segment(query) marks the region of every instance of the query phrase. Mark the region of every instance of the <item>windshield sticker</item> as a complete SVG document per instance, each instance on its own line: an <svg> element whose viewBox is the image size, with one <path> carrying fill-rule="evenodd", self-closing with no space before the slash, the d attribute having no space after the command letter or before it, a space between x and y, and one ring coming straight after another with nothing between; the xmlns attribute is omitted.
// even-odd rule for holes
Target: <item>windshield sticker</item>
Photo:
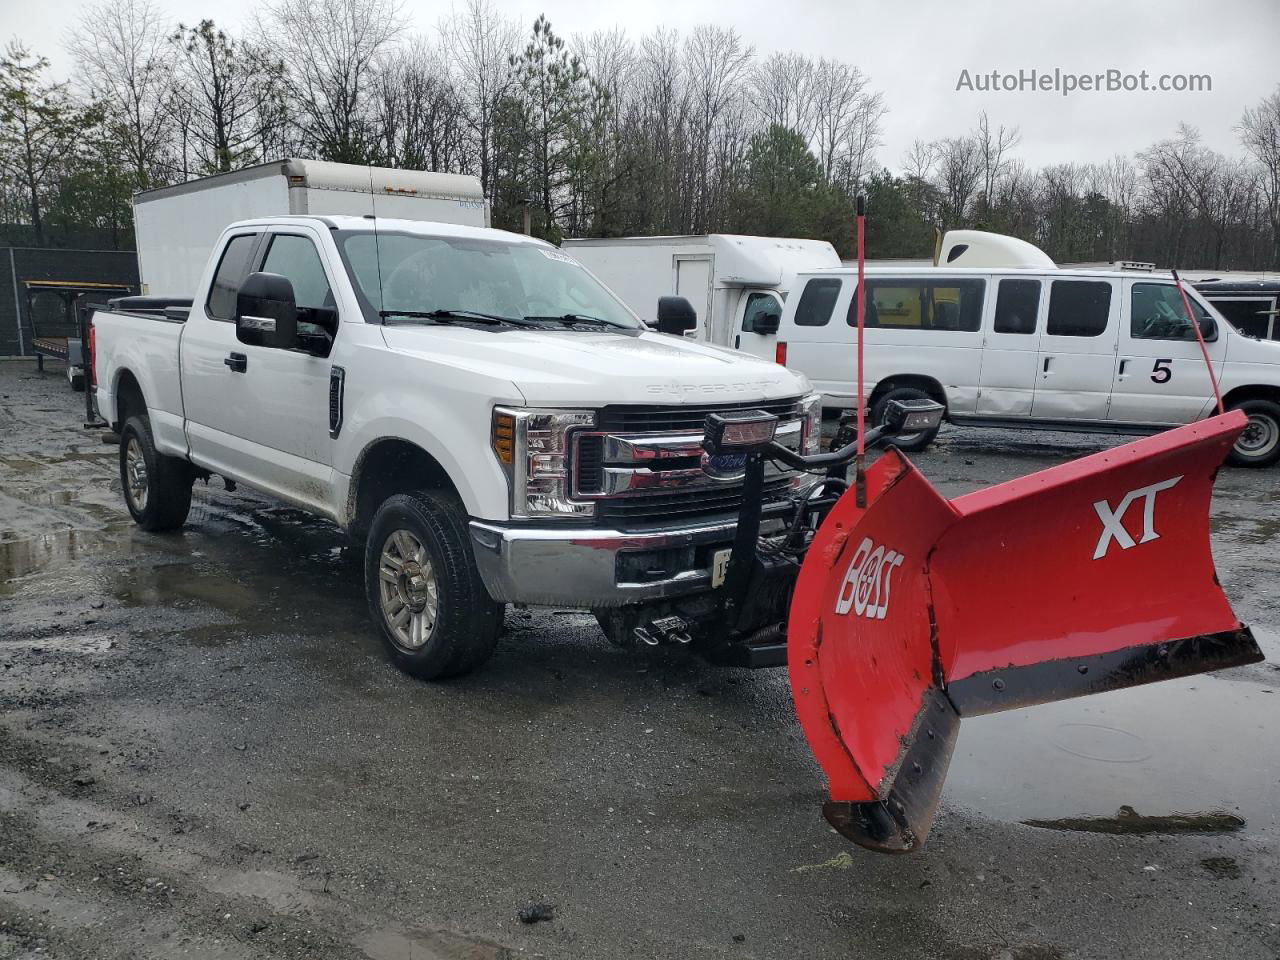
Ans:
<svg viewBox="0 0 1280 960"><path fill-rule="evenodd" d="M553 249L541 249L543 256L549 259L569 264L580 267L580 263L568 255Z"/></svg>

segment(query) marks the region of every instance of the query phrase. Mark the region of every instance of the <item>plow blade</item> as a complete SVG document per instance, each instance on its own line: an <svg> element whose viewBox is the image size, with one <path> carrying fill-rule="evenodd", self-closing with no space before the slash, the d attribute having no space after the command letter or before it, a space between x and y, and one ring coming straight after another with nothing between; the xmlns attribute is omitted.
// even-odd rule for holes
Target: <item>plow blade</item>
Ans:
<svg viewBox="0 0 1280 960"><path fill-rule="evenodd" d="M961 718L1256 662L1263 657L1250 632L1236 618L1216 579L1209 542L1209 507L1214 477L1247 419L1234 411L948 501L900 453L891 449L867 471L867 506L860 509L849 491L820 527L799 575L789 623L789 671L798 718L830 785L824 815L843 835L885 853L916 850L929 834Z"/></svg>

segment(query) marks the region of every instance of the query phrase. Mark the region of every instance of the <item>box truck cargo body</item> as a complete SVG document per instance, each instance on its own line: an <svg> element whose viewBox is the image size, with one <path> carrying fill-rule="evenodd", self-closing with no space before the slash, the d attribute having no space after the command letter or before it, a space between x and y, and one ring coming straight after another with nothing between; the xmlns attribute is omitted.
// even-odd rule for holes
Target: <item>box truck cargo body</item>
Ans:
<svg viewBox="0 0 1280 960"><path fill-rule="evenodd" d="M204 266L224 228L235 221L272 216L301 215L367 215L488 227L489 209L478 178L463 175L383 168L290 158L139 193L134 198L135 229L142 291L148 296L185 297L198 286Z"/></svg>
<svg viewBox="0 0 1280 960"><path fill-rule="evenodd" d="M691 337L763 356L773 346L754 334L754 321L762 315L779 316L783 300L797 272L839 266L841 261L830 243L824 241L717 234L708 235L564 240L562 248L594 273L645 321L654 321L659 296L684 296L698 313L698 324Z"/></svg>

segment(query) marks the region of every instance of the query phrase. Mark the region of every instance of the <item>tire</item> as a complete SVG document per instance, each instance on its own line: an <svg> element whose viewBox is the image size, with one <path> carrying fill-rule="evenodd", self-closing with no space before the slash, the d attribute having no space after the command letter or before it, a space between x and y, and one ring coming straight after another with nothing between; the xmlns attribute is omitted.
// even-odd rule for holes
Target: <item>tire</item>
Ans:
<svg viewBox="0 0 1280 960"><path fill-rule="evenodd" d="M376 511L365 546L365 576L368 605L393 663L406 673L425 680L459 676L477 668L492 656L502 626L504 606L490 599L477 569L468 536L465 511L456 497L436 490L391 496ZM409 613L402 623L396 623L407 609Z"/></svg>
<svg viewBox="0 0 1280 960"><path fill-rule="evenodd" d="M85 376L83 372L75 373L71 367L68 368L67 378L73 392L83 392L85 389Z"/></svg>
<svg viewBox="0 0 1280 960"><path fill-rule="evenodd" d="M1249 399L1234 405L1232 409L1239 409L1249 417L1249 424L1232 449L1228 459L1231 464L1244 467L1263 467L1270 466L1280 461L1280 403L1266 399Z"/></svg>
<svg viewBox="0 0 1280 960"><path fill-rule="evenodd" d="M191 466L186 460L161 454L156 450L148 417L144 414L128 417L121 432L119 450L120 474L125 503L134 521L145 530L155 532L177 529L185 523L190 508L194 475Z"/></svg>
<svg viewBox="0 0 1280 960"><path fill-rule="evenodd" d="M871 411L871 424L879 427L884 421L887 405L890 400L934 399L927 393L914 387L899 387L891 389L878 400ZM923 450L935 439L940 427L936 427L930 430L908 435L891 441L899 450L906 452L915 452Z"/></svg>

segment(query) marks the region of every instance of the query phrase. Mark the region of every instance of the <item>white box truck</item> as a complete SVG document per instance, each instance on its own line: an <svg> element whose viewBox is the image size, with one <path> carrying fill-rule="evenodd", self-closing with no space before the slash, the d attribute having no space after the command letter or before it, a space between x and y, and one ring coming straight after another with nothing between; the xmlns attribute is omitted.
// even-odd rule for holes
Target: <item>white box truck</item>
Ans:
<svg viewBox="0 0 1280 960"><path fill-rule="evenodd" d="M302 159L286 159L138 193L133 201L142 294L157 297L187 297L199 284L202 270L220 234L230 223L256 217L309 215L332 216L373 216L489 227L489 209L478 178L455 174L385 168Z"/></svg>
<svg viewBox="0 0 1280 960"><path fill-rule="evenodd" d="M596 275L641 318L653 322L659 296L679 296L688 299L699 319L691 336L704 341L753 352L755 322L762 317L776 318L781 314L783 301L797 272L839 267L841 262L833 246L826 241L719 234L689 236L639 237L565 240L561 247Z"/></svg>

